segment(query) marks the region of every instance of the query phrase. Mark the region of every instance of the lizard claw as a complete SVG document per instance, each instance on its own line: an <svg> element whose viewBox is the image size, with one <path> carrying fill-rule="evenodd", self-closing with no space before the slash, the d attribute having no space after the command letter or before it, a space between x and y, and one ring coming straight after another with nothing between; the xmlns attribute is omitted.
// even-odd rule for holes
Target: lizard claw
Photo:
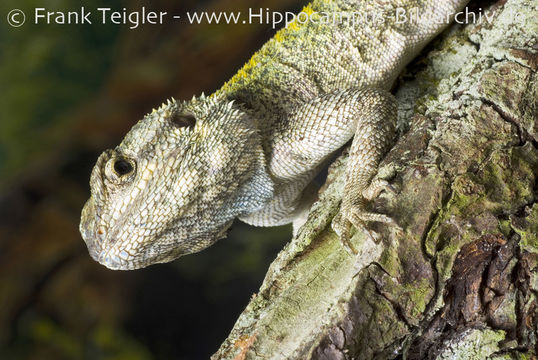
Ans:
<svg viewBox="0 0 538 360"><path fill-rule="evenodd" d="M394 224L396 223L389 217L385 215L361 211L360 207L352 207L345 209L343 207L333 220L331 225L333 229L338 235L343 246L350 254L354 255L358 254L358 251L351 241L353 234L352 230L353 228L357 231L366 232L371 239L376 243L379 239L379 234L369 229L368 228L365 223L369 221L375 221Z"/></svg>
<svg viewBox="0 0 538 360"><path fill-rule="evenodd" d="M380 237L379 234L369 229L366 225L367 222L380 222L393 225L400 229L393 219L386 215L377 213L364 211L361 206L347 204L344 202L341 207L340 211L335 217L332 222L332 227L339 237L341 242L344 247L350 254L354 255L358 254L358 251L351 241L353 234L352 229L354 228L358 231L366 232L373 241L378 242Z"/></svg>
<svg viewBox="0 0 538 360"><path fill-rule="evenodd" d="M352 224L344 217L342 213L338 213L333 220L331 225L336 234L338 235L341 243L346 251L351 255L357 255L358 251L353 245L350 240L351 240L351 234Z"/></svg>

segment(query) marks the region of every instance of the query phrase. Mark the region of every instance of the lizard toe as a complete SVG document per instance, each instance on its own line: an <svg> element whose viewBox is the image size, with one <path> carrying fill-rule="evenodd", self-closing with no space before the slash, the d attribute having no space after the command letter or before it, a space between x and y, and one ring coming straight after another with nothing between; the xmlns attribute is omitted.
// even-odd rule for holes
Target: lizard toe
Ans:
<svg viewBox="0 0 538 360"><path fill-rule="evenodd" d="M343 205L339 213L335 217L332 222L332 227L339 237L342 244L347 251L351 254L358 254L358 251L351 241L351 239L355 231L360 231L367 234L373 241L378 242L381 235L365 226L367 222L380 222L390 224L397 229L401 229L392 218L384 214L365 211L361 206L347 206Z"/></svg>
<svg viewBox="0 0 538 360"><path fill-rule="evenodd" d="M351 236L352 224L342 213L338 213L333 220L331 225L336 234L338 235L341 243L345 250L352 255L358 254L358 252L351 242Z"/></svg>

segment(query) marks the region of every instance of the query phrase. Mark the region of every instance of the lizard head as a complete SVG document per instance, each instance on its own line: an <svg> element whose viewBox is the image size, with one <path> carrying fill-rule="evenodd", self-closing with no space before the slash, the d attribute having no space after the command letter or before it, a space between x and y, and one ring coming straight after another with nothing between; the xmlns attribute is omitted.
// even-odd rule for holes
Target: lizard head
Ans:
<svg viewBox="0 0 538 360"><path fill-rule="evenodd" d="M90 177L91 196L82 210L80 231L92 257L109 268L126 270L144 267L154 263L167 262L186 254L200 251L224 236L235 217L260 209L272 195L272 182L267 175L260 137L246 112L230 102L202 96L187 102L170 101L146 116L130 130L120 145L113 150L107 150L99 157Z"/></svg>

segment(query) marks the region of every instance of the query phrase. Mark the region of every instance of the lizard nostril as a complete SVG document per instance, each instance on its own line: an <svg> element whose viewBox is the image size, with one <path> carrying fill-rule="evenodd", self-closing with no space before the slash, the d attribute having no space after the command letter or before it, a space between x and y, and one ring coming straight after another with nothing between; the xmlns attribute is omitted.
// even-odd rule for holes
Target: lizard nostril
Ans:
<svg viewBox="0 0 538 360"><path fill-rule="evenodd" d="M98 236L101 237L105 236L107 232L107 230L105 226L102 225L98 227L97 232Z"/></svg>

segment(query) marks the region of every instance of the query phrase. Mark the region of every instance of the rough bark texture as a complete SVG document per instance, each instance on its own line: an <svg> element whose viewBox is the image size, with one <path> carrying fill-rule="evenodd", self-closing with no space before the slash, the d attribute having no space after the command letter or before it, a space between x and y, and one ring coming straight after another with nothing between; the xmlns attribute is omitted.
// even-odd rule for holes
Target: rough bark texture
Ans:
<svg viewBox="0 0 538 360"><path fill-rule="evenodd" d="M412 65L397 91L402 135L383 163L380 172L396 189L395 194L383 194L371 205L374 210L391 215L402 229L380 224L370 224L371 230L379 235L375 240L363 233L355 233L353 240L360 253L354 257L347 253L330 227L331 219L338 210L343 188L343 170L347 160L344 153L331 167L328 180L310 214L308 221L272 264L260 289L237 321L233 330L213 359L456 359L534 359L538 331L537 298L538 284L538 75L538 4L533 0L510 0L489 5L484 12L493 19L490 23L453 27L427 50L428 55Z"/></svg>

